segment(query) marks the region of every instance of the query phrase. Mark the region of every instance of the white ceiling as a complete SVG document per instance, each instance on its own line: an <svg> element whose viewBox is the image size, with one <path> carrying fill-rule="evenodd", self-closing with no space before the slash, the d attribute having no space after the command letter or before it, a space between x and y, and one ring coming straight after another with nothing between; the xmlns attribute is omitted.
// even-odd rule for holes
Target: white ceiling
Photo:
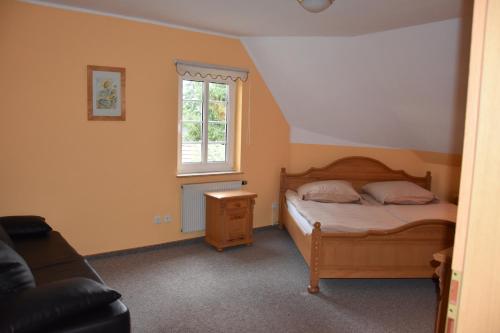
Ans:
<svg viewBox="0 0 500 333"><path fill-rule="evenodd" d="M307 12L294 0L128 0L30 0L26 2L61 5L105 13L136 18L234 36L338 36L357 35L444 20L461 16L463 0L336 0L332 6L323 12L316 14Z"/></svg>

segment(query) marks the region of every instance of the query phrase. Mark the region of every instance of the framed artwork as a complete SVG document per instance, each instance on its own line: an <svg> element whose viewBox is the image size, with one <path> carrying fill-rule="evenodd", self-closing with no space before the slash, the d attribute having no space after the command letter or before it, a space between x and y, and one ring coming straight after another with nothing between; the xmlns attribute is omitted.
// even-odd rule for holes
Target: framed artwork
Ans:
<svg viewBox="0 0 500 333"><path fill-rule="evenodd" d="M87 65L87 86L88 120L125 120L125 68L99 66Z"/></svg>

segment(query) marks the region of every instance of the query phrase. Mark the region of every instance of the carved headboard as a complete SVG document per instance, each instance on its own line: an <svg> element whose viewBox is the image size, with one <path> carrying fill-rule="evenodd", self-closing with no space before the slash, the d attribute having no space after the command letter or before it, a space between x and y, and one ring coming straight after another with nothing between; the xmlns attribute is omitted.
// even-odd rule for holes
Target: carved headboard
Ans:
<svg viewBox="0 0 500 333"><path fill-rule="evenodd" d="M363 185L371 182L404 180L412 182L429 190L431 186L431 174L428 170L424 177L418 177L412 176L401 170L394 170L377 160L366 157L354 156L344 158L337 160L322 168L312 168L302 173L288 174L285 168L281 168L280 181L280 221L282 218L282 214L285 202L285 192L289 189L296 191L298 187L306 183L324 180L345 180L351 182L353 186L356 190L360 190Z"/></svg>

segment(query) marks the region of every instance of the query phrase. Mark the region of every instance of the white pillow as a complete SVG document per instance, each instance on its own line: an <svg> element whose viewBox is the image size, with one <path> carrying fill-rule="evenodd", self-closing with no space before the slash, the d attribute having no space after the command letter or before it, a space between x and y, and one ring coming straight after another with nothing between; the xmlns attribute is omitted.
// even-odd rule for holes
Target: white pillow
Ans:
<svg viewBox="0 0 500 333"><path fill-rule="evenodd" d="M372 196L378 201L383 204L406 204L410 205L415 204L425 204L435 199L435 195L431 192L409 181L389 181L385 182L376 182L367 184L362 187L362 190Z"/></svg>
<svg viewBox="0 0 500 333"><path fill-rule="evenodd" d="M359 194L357 193L349 182L340 180L329 180L325 181L320 181L304 184L297 189L300 199L328 203L344 203L359 202L361 198Z"/></svg>

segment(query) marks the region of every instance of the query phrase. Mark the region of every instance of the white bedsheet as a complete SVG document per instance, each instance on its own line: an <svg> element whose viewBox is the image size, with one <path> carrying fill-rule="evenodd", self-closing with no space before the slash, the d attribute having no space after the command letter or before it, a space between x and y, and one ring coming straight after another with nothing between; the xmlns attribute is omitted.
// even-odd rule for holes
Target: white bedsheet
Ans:
<svg viewBox="0 0 500 333"><path fill-rule="evenodd" d="M425 219L439 219L455 221L456 217L456 206L446 202L439 202L422 205L381 205L372 198L364 194L361 204L348 204L322 203L311 201L305 201L300 199L296 192L288 190L286 194L287 203L290 213L298 223L304 233L311 233L314 222L320 222L322 230L328 232L361 232L369 230L387 230L399 227L412 222Z"/></svg>

